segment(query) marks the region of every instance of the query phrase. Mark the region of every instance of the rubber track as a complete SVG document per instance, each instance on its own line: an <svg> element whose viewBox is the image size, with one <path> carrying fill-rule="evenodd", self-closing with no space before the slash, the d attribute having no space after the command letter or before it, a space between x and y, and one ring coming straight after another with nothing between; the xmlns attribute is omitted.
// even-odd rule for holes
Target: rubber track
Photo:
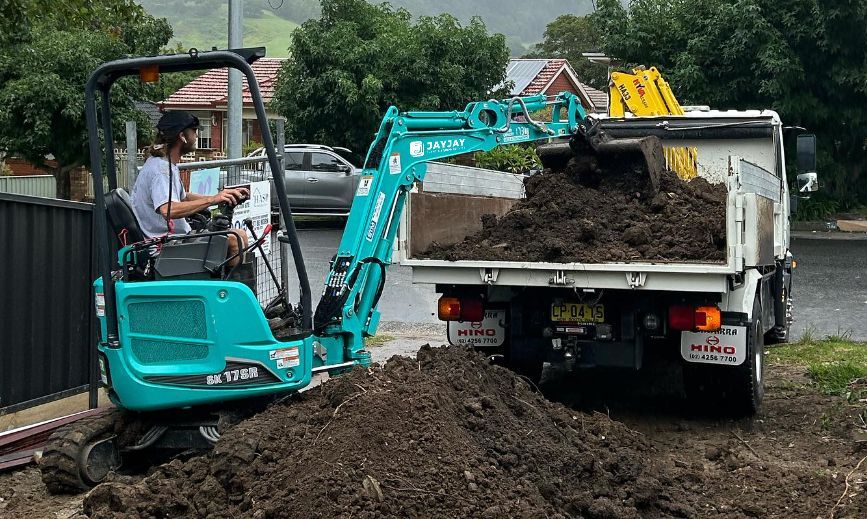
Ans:
<svg viewBox="0 0 867 519"><path fill-rule="evenodd" d="M73 494L90 489L90 485L85 482L81 475L78 461L82 451L87 444L113 431L115 426L115 421L120 418L120 413L115 409L100 415L84 418L56 430L49 438L39 462L42 479L49 492L53 494Z"/></svg>

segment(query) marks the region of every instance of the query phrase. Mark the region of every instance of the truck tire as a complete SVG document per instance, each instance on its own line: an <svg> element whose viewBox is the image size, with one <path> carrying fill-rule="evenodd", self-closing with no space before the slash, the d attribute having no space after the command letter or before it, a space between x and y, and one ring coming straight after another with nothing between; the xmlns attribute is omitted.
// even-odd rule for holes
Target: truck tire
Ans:
<svg viewBox="0 0 867 519"><path fill-rule="evenodd" d="M789 290L784 290L783 294L784 302L786 308L785 315L786 315L784 324L777 324L766 333L765 337L765 344L775 344L788 343L790 339L790 330L793 319L793 302Z"/></svg>
<svg viewBox="0 0 867 519"><path fill-rule="evenodd" d="M761 306L758 296L753 303L753 320L748 324L747 347L747 356L742 364L734 367L686 363L683 368L684 386L688 400L697 411L716 413L718 409L723 414L741 417L754 415L760 408L764 393L764 340Z"/></svg>

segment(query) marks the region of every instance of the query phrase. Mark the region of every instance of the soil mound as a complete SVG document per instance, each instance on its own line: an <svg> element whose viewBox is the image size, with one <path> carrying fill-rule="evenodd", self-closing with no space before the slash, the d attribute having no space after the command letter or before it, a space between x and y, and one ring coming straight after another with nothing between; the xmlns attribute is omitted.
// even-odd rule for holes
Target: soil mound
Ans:
<svg viewBox="0 0 867 519"><path fill-rule="evenodd" d="M112 481L98 486L85 498L84 511L92 518L153 517L277 518L354 517L626 517L697 516L682 489L653 458L651 448L643 436L601 414L584 414L547 401L525 381L502 367L489 365L482 356L462 348L423 347L414 359L394 357L383 367L361 368L274 406L227 431L212 453L183 462L178 460L157 468L139 482Z"/></svg>
<svg viewBox="0 0 867 519"><path fill-rule="evenodd" d="M526 198L519 201L501 219L485 214L481 231L454 245L442 246L435 244L422 256L430 259L599 263L636 261L685 262L724 262L726 258L726 189L724 185L712 185L701 177L685 182L672 172L664 172L660 180L660 191L654 192L646 171L617 165L603 171L573 157L562 170L546 170L527 179L525 183Z"/></svg>

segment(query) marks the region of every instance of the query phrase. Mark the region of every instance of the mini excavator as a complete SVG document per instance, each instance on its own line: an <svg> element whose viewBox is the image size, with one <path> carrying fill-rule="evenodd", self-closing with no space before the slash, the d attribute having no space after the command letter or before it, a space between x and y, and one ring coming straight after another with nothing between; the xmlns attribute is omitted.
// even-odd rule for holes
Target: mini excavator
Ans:
<svg viewBox="0 0 867 519"><path fill-rule="evenodd" d="M40 461L43 479L51 492L76 492L94 486L132 457L155 451L187 452L212 447L230 418L259 410L273 398L302 390L316 373L335 375L372 362L363 339L376 333L380 317L377 307L382 295L400 217L412 185L426 178L426 162L509 144L543 142L539 155L550 164L570 155L570 151L593 155L633 156L653 177L666 166L658 138L609 139L587 115L577 96L566 92L550 98L543 95L473 102L460 112L403 112L389 107L367 154L352 208L338 249L331 262L317 309L313 311L309 280L261 94L251 64L266 54L262 48L130 58L107 62L93 72L86 85L86 114L98 229L100 276L93 284L100 334L96 348L102 382L116 409L101 415L82 419L53 433ZM112 119L109 113L111 88L120 78L156 71L166 73L229 67L237 69L246 77L266 151L284 225L279 238L291 248L301 301L291 304L285 289L264 309L254 291L224 260L227 236L238 229L209 225L195 234L146 239L141 232L125 192L118 188L112 145ZM533 121L531 114L550 107L551 121ZM264 236L255 236L247 252L262 243ZM109 190L102 190L104 173Z"/></svg>

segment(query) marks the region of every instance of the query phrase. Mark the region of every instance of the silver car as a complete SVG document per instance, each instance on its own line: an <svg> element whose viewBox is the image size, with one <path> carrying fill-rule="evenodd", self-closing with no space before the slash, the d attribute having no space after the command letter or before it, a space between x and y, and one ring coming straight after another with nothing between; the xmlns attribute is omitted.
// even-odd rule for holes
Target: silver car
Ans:
<svg viewBox="0 0 867 519"><path fill-rule="evenodd" d="M289 204L294 214L332 215L347 216L350 210L360 177L361 158L344 148L307 144L289 144L284 148L285 166L284 177ZM276 195L276 191L272 183L271 194L272 206L276 211L279 206ZM264 148L253 151L249 156L260 156L264 154ZM266 162L265 167L267 178L273 180L269 166Z"/></svg>

